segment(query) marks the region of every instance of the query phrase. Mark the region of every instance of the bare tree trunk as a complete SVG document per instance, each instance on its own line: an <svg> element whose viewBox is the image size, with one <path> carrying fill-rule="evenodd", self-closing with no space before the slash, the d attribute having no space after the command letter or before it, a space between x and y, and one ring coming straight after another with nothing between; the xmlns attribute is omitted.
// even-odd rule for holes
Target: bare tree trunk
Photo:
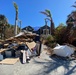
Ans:
<svg viewBox="0 0 76 75"><path fill-rule="evenodd" d="M20 22L20 33L21 31L21 20Z"/></svg>
<svg viewBox="0 0 76 75"><path fill-rule="evenodd" d="M54 35L55 27L54 28L54 23L51 17L51 21L50 30L50 34L53 35Z"/></svg>
<svg viewBox="0 0 76 75"><path fill-rule="evenodd" d="M2 32L3 28L1 26L1 40L2 38Z"/></svg>
<svg viewBox="0 0 76 75"><path fill-rule="evenodd" d="M5 39L5 29L6 29L4 25L3 29L4 41Z"/></svg>
<svg viewBox="0 0 76 75"><path fill-rule="evenodd" d="M16 12L15 24L15 37L17 34L17 30L18 18L18 13Z"/></svg>
<svg viewBox="0 0 76 75"><path fill-rule="evenodd" d="M15 30L15 35L17 35L17 21L16 19Z"/></svg>
<svg viewBox="0 0 76 75"><path fill-rule="evenodd" d="M50 36L51 34L51 19L50 21Z"/></svg>

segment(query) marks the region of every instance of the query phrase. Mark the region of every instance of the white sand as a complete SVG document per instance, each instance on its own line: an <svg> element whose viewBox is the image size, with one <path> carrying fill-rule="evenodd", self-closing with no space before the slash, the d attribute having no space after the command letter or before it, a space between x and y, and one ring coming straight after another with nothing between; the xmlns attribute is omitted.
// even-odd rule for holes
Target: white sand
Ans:
<svg viewBox="0 0 76 75"><path fill-rule="evenodd" d="M41 56L41 58L35 57L31 59L30 63L24 64L22 64L19 62L13 65L0 65L0 75L76 75L76 60L68 61L70 60L64 60L60 58L53 58L55 57L50 58L48 57L50 56L46 55L46 51L42 51Z"/></svg>

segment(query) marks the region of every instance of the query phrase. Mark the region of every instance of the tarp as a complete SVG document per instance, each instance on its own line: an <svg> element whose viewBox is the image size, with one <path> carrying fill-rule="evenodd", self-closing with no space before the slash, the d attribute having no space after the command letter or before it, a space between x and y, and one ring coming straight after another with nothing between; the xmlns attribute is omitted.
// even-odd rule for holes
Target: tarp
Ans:
<svg viewBox="0 0 76 75"><path fill-rule="evenodd" d="M66 45L62 45L64 46L56 46L54 49L54 54L58 55L59 56L66 57L70 57L72 53L73 55L74 51L71 47L70 47Z"/></svg>

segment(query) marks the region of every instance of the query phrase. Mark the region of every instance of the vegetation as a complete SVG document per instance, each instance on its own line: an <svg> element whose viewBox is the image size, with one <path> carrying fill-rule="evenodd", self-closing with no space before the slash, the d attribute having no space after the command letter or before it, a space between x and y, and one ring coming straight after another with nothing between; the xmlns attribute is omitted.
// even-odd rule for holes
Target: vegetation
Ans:
<svg viewBox="0 0 76 75"><path fill-rule="evenodd" d="M71 12L71 14L69 14L67 21L67 30L68 38L68 42L71 43L75 40L76 40L76 11L72 11L74 12Z"/></svg>
<svg viewBox="0 0 76 75"><path fill-rule="evenodd" d="M53 48L57 45L56 44L54 37L51 35L45 36L47 35L42 35L41 38L41 42L42 40L43 44L47 45L49 47Z"/></svg>
<svg viewBox="0 0 76 75"><path fill-rule="evenodd" d="M3 40L14 36L14 30L15 26L8 23L7 18L6 19L5 15L0 14L0 39L2 39ZM17 33L19 33L20 29L18 26L17 30L18 29Z"/></svg>
<svg viewBox="0 0 76 75"><path fill-rule="evenodd" d="M53 35L54 35L54 31L55 29L53 20L51 14L50 10L47 10L47 8L44 12L42 11L40 12L48 17L47 19L50 21L50 34Z"/></svg>
<svg viewBox="0 0 76 75"><path fill-rule="evenodd" d="M51 35L49 35L46 39L46 43L45 44L52 48L54 48L56 46L56 42L54 37Z"/></svg>
<svg viewBox="0 0 76 75"><path fill-rule="evenodd" d="M0 37L1 39L5 39L5 27L6 27L8 22L7 21L7 17L6 19L5 15L0 14Z"/></svg>
<svg viewBox="0 0 76 75"><path fill-rule="evenodd" d="M67 25L65 25L61 23L61 24L59 24L59 26L54 29L54 31L51 29L52 30L51 32L52 33L52 36L48 36L47 39L45 39L46 40L46 44L51 47L51 48L52 42L55 42L60 44L69 43L73 44L74 41L74 45L76 46L75 44L76 44L75 42L76 42L76 11L73 11L67 17L66 23ZM51 14L49 10L45 10L45 12L40 12L46 15L46 16L49 17L51 23L52 23L52 17L51 17ZM76 8L76 1L75 4L72 6L71 6ZM54 41L52 41L52 38L54 39ZM52 26L51 27L52 28ZM55 34L53 35L53 34ZM52 25L52 24L51 25ZM53 27L54 28L54 27ZM53 32L53 33L52 32Z"/></svg>
<svg viewBox="0 0 76 75"><path fill-rule="evenodd" d="M57 43L62 44L66 41L64 41L65 37L64 37L66 33L66 26L62 23L60 24L59 25L55 30L55 36L54 36Z"/></svg>

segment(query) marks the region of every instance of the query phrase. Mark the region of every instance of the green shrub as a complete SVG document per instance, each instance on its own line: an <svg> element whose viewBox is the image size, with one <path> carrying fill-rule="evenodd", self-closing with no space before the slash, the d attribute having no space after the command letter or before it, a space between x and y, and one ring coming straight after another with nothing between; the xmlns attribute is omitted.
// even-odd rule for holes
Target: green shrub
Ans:
<svg viewBox="0 0 76 75"><path fill-rule="evenodd" d="M51 35L50 35L45 39L49 42L53 42L54 41L54 37Z"/></svg>
<svg viewBox="0 0 76 75"><path fill-rule="evenodd" d="M49 47L53 48L57 45L56 44L54 37L51 35L49 35L46 39L45 45L47 45Z"/></svg>

